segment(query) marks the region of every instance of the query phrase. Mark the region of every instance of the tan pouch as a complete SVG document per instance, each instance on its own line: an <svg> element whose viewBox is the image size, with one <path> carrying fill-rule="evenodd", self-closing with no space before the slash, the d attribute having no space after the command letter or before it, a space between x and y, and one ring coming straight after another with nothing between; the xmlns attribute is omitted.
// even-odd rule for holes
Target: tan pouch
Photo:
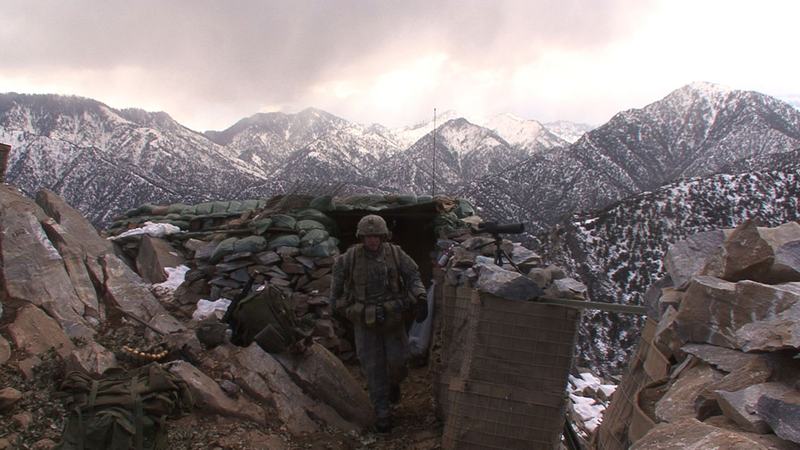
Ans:
<svg viewBox="0 0 800 450"><path fill-rule="evenodd" d="M364 309L364 325L368 327L374 327L376 324L376 305L367 305Z"/></svg>
<svg viewBox="0 0 800 450"><path fill-rule="evenodd" d="M364 303L356 302L351 305L347 307L345 311L347 319L352 323L356 324L356 323L360 324L364 319Z"/></svg>

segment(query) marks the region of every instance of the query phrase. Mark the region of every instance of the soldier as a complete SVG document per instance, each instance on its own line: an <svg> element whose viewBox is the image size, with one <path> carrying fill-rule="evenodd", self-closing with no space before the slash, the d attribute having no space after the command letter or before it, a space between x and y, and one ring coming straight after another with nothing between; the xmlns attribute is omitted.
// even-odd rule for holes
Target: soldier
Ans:
<svg viewBox="0 0 800 450"><path fill-rule="evenodd" d="M420 278L417 265L400 247L387 242L392 237L385 220L378 215L368 215L359 220L356 235L362 242L351 247L334 263L331 293L331 304L334 309L354 324L356 352L367 380L370 397L376 416L376 430L383 433L390 432L392 425L389 405L400 401L400 383L407 375L408 341L404 321L404 313L414 310L416 322L424 322L428 313L425 290Z"/></svg>

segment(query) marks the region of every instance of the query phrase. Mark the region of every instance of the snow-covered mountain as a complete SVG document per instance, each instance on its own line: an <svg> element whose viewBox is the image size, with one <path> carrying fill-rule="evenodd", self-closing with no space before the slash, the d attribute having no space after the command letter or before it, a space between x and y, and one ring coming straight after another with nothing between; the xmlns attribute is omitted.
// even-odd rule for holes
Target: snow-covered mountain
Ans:
<svg viewBox="0 0 800 450"><path fill-rule="evenodd" d="M376 175L382 186L408 192L430 193L433 181L433 168L436 163L435 178L438 193L452 192L465 180L475 179L503 171L524 160L530 155L527 151L513 146L492 131L471 123L464 118L450 120L437 128L435 154L433 148L433 136L424 136L408 149L393 156L382 163Z"/></svg>
<svg viewBox="0 0 800 450"><path fill-rule="evenodd" d="M391 129L392 134L395 136L398 142L403 148L407 148L414 144L423 137L430 134L434 128L434 120L432 116L430 120L424 120L409 126ZM446 123L447 121L464 117L452 110L448 110L437 114L435 122L437 128L442 124Z"/></svg>
<svg viewBox="0 0 800 450"><path fill-rule="evenodd" d="M588 287L592 300L636 304L642 304L645 291L652 283L665 275L662 262L669 245L698 232L735 227L749 218L756 218L766 226L775 226L788 221L800 219L800 172L797 159L794 165L778 170L736 174L720 174L685 180L625 199L601 211L571 216L540 238L547 256L572 273L578 274ZM638 319L632 316L587 310L581 331L579 356L588 367L600 368L607 372L618 372L623 368L638 336L630 330L638 330ZM797 152L790 152L789 156L797 157Z"/></svg>
<svg viewBox="0 0 800 450"><path fill-rule="evenodd" d="M534 229L545 229L564 217L578 211L602 208L615 201L685 178L717 173L736 161L792 151L800 146L800 112L784 102L755 92L728 90L704 83L697 83L678 89L663 99L640 109L628 110L615 115L609 122L587 133L571 146L536 155L508 171L466 183L459 193L472 198L485 207L487 216L503 220L515 219L531 223Z"/></svg>
<svg viewBox="0 0 800 450"><path fill-rule="evenodd" d="M248 163L266 176L272 176L277 171L284 177L303 173L302 164L329 165L331 170L344 169L343 175L346 179L363 177L382 156L402 149L391 132L386 128L376 124L367 126L353 123L318 109L308 108L296 114L272 113L261 113L241 120L224 131L208 131L204 134L214 142L224 147L228 154Z"/></svg>
<svg viewBox="0 0 800 450"><path fill-rule="evenodd" d="M511 145L523 150L533 153L550 149L555 147L568 145L567 141L561 138L539 122L534 120L527 120L508 113L503 113L490 118L481 125L486 128L490 129L507 141Z"/></svg>
<svg viewBox="0 0 800 450"><path fill-rule="evenodd" d="M8 181L30 194L44 186L54 190L96 223L104 223L123 210L149 202L199 202L216 198L237 198L240 191L259 182L262 177L241 160L229 157L223 149L200 134L181 126L165 113L150 113L139 110L116 110L96 101L84 98L43 95L0 94L0 141L12 145L7 176Z"/></svg>
<svg viewBox="0 0 800 450"><path fill-rule="evenodd" d="M586 133L596 128L587 124L561 120L562 121L546 122L544 125L550 132L571 144L575 142Z"/></svg>

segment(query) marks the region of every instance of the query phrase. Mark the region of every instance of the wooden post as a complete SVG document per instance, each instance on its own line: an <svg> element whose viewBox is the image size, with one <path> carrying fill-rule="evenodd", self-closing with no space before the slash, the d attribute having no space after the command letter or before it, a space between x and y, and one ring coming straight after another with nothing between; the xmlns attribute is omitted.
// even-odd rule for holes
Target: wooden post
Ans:
<svg viewBox="0 0 800 450"><path fill-rule="evenodd" d="M5 175L7 168L8 159L11 151L11 146L7 144L0 143L0 183L5 182Z"/></svg>

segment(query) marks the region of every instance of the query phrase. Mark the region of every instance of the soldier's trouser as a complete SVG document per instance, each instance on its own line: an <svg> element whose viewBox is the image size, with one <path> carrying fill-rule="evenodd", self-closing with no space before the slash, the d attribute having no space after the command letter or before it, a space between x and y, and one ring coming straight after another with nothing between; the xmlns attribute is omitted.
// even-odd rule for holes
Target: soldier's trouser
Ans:
<svg viewBox="0 0 800 450"><path fill-rule="evenodd" d="M367 379L369 393L377 418L387 418L390 414L390 403L389 399L390 387L401 382L407 376L408 340L404 326L401 324L389 330L378 330L355 323L354 328L356 350L363 371Z"/></svg>

